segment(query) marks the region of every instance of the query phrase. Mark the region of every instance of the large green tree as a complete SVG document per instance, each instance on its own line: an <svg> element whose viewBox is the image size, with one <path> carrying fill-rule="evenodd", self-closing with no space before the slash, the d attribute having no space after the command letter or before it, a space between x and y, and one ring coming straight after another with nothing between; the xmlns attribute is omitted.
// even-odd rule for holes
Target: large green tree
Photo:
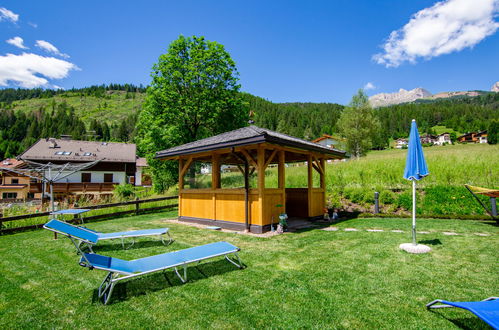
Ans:
<svg viewBox="0 0 499 330"><path fill-rule="evenodd" d="M151 167L156 190L160 191L177 182L178 171L176 163L158 161L154 159L155 152L241 127L247 124L248 116L239 93L238 73L234 62L221 44L206 40L202 37L187 37L181 36L170 44L167 53L160 56L158 61L153 67L151 84L147 91L146 101L138 121L136 138L140 152L145 154Z"/></svg>
<svg viewBox="0 0 499 330"><path fill-rule="evenodd" d="M371 107L367 96L361 88L356 95L353 96L349 105L342 113L337 125L340 131L341 135L347 139L347 151L354 157L358 158L366 154L373 146L373 142L380 134L381 126Z"/></svg>

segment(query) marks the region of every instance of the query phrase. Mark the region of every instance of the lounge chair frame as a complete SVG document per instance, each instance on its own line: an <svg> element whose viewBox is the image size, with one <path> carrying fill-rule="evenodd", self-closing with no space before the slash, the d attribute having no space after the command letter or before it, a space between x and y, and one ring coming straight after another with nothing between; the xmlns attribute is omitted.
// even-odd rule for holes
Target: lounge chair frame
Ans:
<svg viewBox="0 0 499 330"><path fill-rule="evenodd" d="M60 230L47 226L48 223L42 227L48 230L58 233L67 237L72 241L76 248L78 254L82 254L86 250L87 250L94 254L92 247L98 243L99 241L108 240L120 239L123 249L130 249L135 243L135 238L139 237L158 236L161 241L164 245L170 245L174 241L169 232L169 228L163 228L164 231L156 233L140 233L141 231L136 231L135 235L133 230L127 233L125 232L115 233L118 235L112 236L110 235L114 233L108 233L107 236L99 236L96 242L91 241L84 238L69 234ZM105 235L105 233L98 232L82 226L78 226L55 219L50 220L53 221L57 221L73 227L98 236L101 235ZM127 247L125 247L125 239L131 239L131 244ZM164 237L166 235L168 236L168 240L166 243Z"/></svg>
<svg viewBox="0 0 499 330"><path fill-rule="evenodd" d="M440 299L437 299L427 304L426 307L429 309L449 308L459 308L451 305L449 305L444 303L444 300ZM480 301L489 301L499 299L499 297L490 297ZM442 303L442 305L434 305L438 303Z"/></svg>
<svg viewBox="0 0 499 330"><path fill-rule="evenodd" d="M499 329L498 325L497 320L493 320L486 314L484 314L484 310L482 310L476 307L472 307L464 305L465 306L455 306L451 304L463 304L463 302L455 302L448 301L440 299L438 299L431 302L426 305L427 309L431 309L454 308L461 308L467 310L471 312L495 329ZM465 303L477 303L491 301L499 299L499 297L490 297L481 301L475 302L464 302Z"/></svg>
<svg viewBox="0 0 499 330"><path fill-rule="evenodd" d="M96 265L90 261L91 257L91 254L84 253L82 256L79 265L91 269L97 269L109 272L108 273L98 288L98 297L103 300L104 305L108 303L111 297L114 287L118 282L156 272L165 271L172 269L179 279L184 284L188 281L187 270L188 265L195 263L198 265L201 261L222 256L228 261L240 269L245 267L241 261L238 254L240 249L234 246L234 249L220 253L212 254L201 258L190 260L164 266L164 267L157 268L135 273L127 272L122 270L103 267ZM180 268L183 274L180 274L179 270ZM235 257L230 258L230 254ZM174 253L179 251L169 252ZM169 254L168 252L163 255Z"/></svg>

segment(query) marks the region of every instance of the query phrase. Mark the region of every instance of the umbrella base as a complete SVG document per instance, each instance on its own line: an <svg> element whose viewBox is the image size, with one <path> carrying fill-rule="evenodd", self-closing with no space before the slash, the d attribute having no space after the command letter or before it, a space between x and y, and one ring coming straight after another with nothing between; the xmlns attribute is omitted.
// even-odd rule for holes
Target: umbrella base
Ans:
<svg viewBox="0 0 499 330"><path fill-rule="evenodd" d="M400 244L399 248L409 253L418 254L427 253L431 251L431 248L428 246L421 244L414 245L413 243L402 243L404 244Z"/></svg>

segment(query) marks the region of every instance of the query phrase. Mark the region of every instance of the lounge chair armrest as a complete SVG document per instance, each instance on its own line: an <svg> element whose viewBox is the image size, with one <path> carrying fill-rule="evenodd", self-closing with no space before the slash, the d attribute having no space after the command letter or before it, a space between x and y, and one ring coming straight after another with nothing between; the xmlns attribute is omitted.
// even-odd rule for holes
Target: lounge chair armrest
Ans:
<svg viewBox="0 0 499 330"><path fill-rule="evenodd" d="M455 307L450 305L444 304L440 305L436 305L434 304L441 303L442 303L442 300L438 299L427 304L426 307L428 309L445 308L452 308Z"/></svg>

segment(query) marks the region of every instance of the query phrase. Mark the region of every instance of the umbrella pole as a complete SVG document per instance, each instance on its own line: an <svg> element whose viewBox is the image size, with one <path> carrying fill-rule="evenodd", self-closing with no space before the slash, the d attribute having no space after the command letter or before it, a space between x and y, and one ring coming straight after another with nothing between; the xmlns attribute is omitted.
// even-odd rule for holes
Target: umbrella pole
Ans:
<svg viewBox="0 0 499 330"><path fill-rule="evenodd" d="M412 180L413 191L412 198L413 196L412 215L412 235L413 245L417 245L416 240L416 184L415 180Z"/></svg>

